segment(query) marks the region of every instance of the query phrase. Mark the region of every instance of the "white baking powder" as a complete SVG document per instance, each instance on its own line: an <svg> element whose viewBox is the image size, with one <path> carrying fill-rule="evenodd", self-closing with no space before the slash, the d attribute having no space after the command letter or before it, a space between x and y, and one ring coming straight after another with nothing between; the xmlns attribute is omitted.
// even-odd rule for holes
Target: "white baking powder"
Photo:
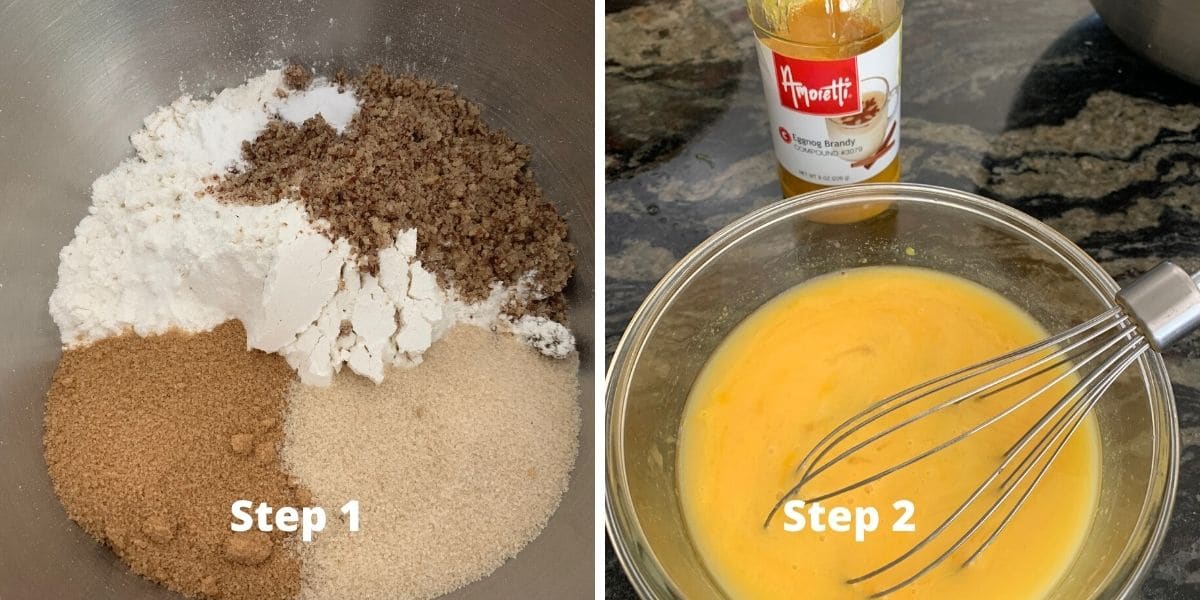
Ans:
<svg viewBox="0 0 1200 600"><path fill-rule="evenodd" d="M268 206L249 206L221 203L204 192L222 172L245 166L240 156L241 142L255 138L273 115L298 123L319 113L340 132L358 109L352 91L339 92L328 82L317 81L309 90L280 97L282 72L275 69L206 100L185 96L145 118L145 128L131 136L137 155L93 182L92 207L61 254L57 285L50 299L50 311L68 347L131 331L144 336L171 330L204 331L235 317L244 323L249 347L283 354L305 383L325 386L343 365L379 383L386 364L419 364L423 352L455 323L508 327L548 356L563 356L573 348L573 339L563 326L548 320L506 321L500 310L513 298L531 293L525 283L508 288L497 284L486 301L467 305L442 288L416 257L416 230L401 232L394 246L380 253L379 277L358 273L347 242L332 242L320 233L323 223L311 223L301 204L285 199Z"/></svg>

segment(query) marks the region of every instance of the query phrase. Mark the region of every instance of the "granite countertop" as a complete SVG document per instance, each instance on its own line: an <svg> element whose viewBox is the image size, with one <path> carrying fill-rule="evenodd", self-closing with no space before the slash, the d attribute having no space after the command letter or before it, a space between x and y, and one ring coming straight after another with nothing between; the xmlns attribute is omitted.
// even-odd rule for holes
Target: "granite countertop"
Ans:
<svg viewBox="0 0 1200 600"><path fill-rule="evenodd" d="M1085 0L981 2L966 0L909 0L905 9L902 179L976 192L1021 209L1067 234L1121 282L1167 258L1190 270L1200 269L1200 90L1171 78L1127 50L1101 23ZM734 218L780 198L752 39L743 3L730 0L673 0L657 2L609 2L606 20L606 211L606 350L610 355L636 308L659 278L687 251ZM1200 339L1195 336L1166 354L1176 393L1184 443L1180 479L1172 523L1161 552L1141 591L1141 598L1167 600L1200 598ZM606 552L607 599L636 597L610 548Z"/></svg>

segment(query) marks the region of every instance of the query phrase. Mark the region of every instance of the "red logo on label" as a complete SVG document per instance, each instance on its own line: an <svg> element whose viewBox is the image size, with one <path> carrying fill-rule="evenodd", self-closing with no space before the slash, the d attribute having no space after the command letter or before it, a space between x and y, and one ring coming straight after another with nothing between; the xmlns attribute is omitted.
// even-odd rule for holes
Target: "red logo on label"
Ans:
<svg viewBox="0 0 1200 600"><path fill-rule="evenodd" d="M857 57L835 60L812 61L792 58L772 52L779 96L783 106L801 113L829 117L856 114L861 111L857 62Z"/></svg>
<svg viewBox="0 0 1200 600"><path fill-rule="evenodd" d="M778 131L781 138L785 143L791 143L791 136L789 132L783 127L779 127Z"/></svg>

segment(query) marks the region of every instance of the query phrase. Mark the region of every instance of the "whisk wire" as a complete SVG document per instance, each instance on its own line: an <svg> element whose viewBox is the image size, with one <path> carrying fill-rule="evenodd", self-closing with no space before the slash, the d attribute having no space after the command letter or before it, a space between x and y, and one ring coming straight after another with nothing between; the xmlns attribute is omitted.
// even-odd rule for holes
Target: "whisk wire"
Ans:
<svg viewBox="0 0 1200 600"><path fill-rule="evenodd" d="M1044 427L1046 422L1058 412L1064 401L1072 397L1086 380L1086 379L1075 386L1050 411L1045 414L1020 438L1005 452L1005 457L1018 452L1026 444L1028 439L1035 435ZM1070 370L1063 375L1069 376L1079 371L1092 360L1120 343L1121 338L1115 338L1079 362L1074 364ZM1110 362L1119 358L1135 344L1137 340L1135 340L1118 352L1115 356L1111 357L1090 375L1107 368ZM1035 451L1040 445L1050 443L1044 438L1034 447ZM1003 489L1011 479L1011 475L1000 484ZM1054 386L1064 378L1058 378L1047 387ZM1068 417L1069 412L1060 417L1060 422ZM1017 466L1017 470L1024 466L1024 461ZM1027 457L1032 456L1032 451Z"/></svg>
<svg viewBox="0 0 1200 600"><path fill-rule="evenodd" d="M1062 364L1061 353L1051 353L1013 372L991 380L977 388L909 417L858 443L818 467L819 455L799 481L780 503L781 504L822 473L885 437L909 425L1003 384L1016 385L1048 369L1043 369L1012 382L1028 372L1053 360L1052 368ZM1053 388L1114 345L1119 340L1113 340L1081 361L1073 363L1071 368L1020 401L1008 407L1003 411L966 431L896 465L831 492L806 498L806 502L818 502L844 493L874 482L954 445L1003 419L1023 406ZM1067 351L1078 348L1122 323L1124 319L1117 319L1068 346ZM846 433L851 434L870 422L868 421ZM825 449L827 454L844 436Z"/></svg>
<svg viewBox="0 0 1200 600"><path fill-rule="evenodd" d="M1144 341L1138 340L1117 366L1110 371L1085 400L1072 409L1069 425L1064 436L1060 433L1063 429L1053 430L1051 434L1057 439L1057 444L1049 459L1042 463L1038 473L1029 486L992 532L968 558L962 562L962 566L968 565L990 545L1023 505L1042 478L1091 409L1122 373L1150 347ZM1042 450L1034 462L1039 461L1046 451ZM1019 480L1014 483L1014 487L1019 484ZM1065 416L1059 422L1065 422Z"/></svg>
<svg viewBox="0 0 1200 600"><path fill-rule="evenodd" d="M1112 381L1129 363L1118 359L1125 354L1131 354L1134 359L1137 354L1127 351L1143 341L1135 340L1108 360L1098 369L1091 372L1079 382L1045 415L1021 438L1017 452L1024 448L1038 431L1066 406L1078 398L1099 398L1107 387L1097 385L1097 381L1108 381L1112 365L1120 362L1120 370L1113 370ZM1012 453L978 486L965 501L919 542L891 561L865 574L848 580L852 584L868 580L899 565L914 555L943 533L977 500L1016 457L1018 453ZM872 598L881 597L908 585L941 564L978 532L1013 493L1015 486L1002 492L974 523L945 550L906 579L884 590L871 594ZM1037 460L1024 468L1016 483L1023 481ZM1018 500L1017 509L1027 494ZM1069 438L1069 434L1063 438L1063 444ZM1049 445L1042 448L1042 455ZM1111 347L1111 341L1104 349ZM1086 404L1081 401L1078 406Z"/></svg>
<svg viewBox="0 0 1200 600"><path fill-rule="evenodd" d="M808 467L796 484L782 494L764 519L763 527L767 528L786 502L799 493L803 486L826 469L866 446L912 422L908 420L873 437L844 452L815 472L812 468L842 441L872 422L921 398L959 384L979 375L1051 348L1077 336L1083 337L1068 345L1066 351L1070 352L1112 329L1126 323L1127 319L1120 309L1114 308L1074 327L1030 345L993 358L970 365L928 381L910 387L873 404L843 422L826 435L805 456L795 469L798 474L807 463ZM817 502L868 484L925 457L925 455L892 468L877 477L807 500ZM1054 354L1049 354L998 381L992 382L998 386L1034 368L1044 365ZM977 394L978 389L943 404L940 408L948 407ZM912 397L875 415L871 414L911 394ZM950 443L935 448L926 455L931 455L954 444ZM985 390L995 387L989 384Z"/></svg>
<svg viewBox="0 0 1200 600"><path fill-rule="evenodd" d="M797 465L796 472L800 471L811 459L814 463L822 458L827 451L821 449L828 443L829 448L835 446L852 433L842 433L845 429L854 427L858 420L870 417L873 412L906 396L915 394L925 388L934 387L924 394L935 393L963 382L982 371L987 371L1055 346L1068 339L1113 318L1122 316L1120 309L1114 308L1072 328L1033 344L990 359L978 362L907 388L869 406L840 424L823 437ZM888 410L893 410L903 407L921 396L917 396Z"/></svg>
<svg viewBox="0 0 1200 600"><path fill-rule="evenodd" d="M913 555L942 533L978 499L990 485L1018 455L1013 453L1004 459L999 466L994 469L985 480L974 489L967 499L963 502L933 530L912 547L891 561L874 570L857 577L848 580L849 583L857 583L871 578L897 565ZM1067 401L1070 394L1080 388L1077 384L1057 405L1061 405ZM1019 443L1019 448L1028 442L1029 437L1027 434Z"/></svg>
<svg viewBox="0 0 1200 600"><path fill-rule="evenodd" d="M790 498L803 495L808 503L816 503L872 483L954 445L996 423L1076 376L1077 380L1063 396L1047 398L1048 408L1000 457L1000 462L955 509L916 543L885 564L847 581L854 585L906 565L888 580L904 579L870 596L875 599L903 588L940 565L957 552L974 547L960 565L967 566L989 547L1024 505L1100 398L1113 386L1122 373L1149 350L1160 351L1200 326L1200 273L1190 275L1177 266L1164 261L1116 293L1115 302L1120 305L1057 335L910 387L867 406L827 432L793 469L798 481L776 500L763 523L766 528ZM1031 381L1039 387L1015 402L1004 401L995 414L905 460L826 494L801 494L818 477L875 443L921 420L974 399L986 399ZM917 402L924 402L902 412L896 412ZM964 524L947 533L958 520Z"/></svg>

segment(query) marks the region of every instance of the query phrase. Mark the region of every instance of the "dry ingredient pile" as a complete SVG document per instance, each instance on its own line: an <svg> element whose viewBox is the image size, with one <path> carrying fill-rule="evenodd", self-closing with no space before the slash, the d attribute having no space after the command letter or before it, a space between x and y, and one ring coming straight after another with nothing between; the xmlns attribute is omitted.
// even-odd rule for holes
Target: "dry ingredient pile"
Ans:
<svg viewBox="0 0 1200 600"><path fill-rule="evenodd" d="M131 138L137 155L93 182L92 206L63 252L50 307L65 348L47 398L44 443L50 478L69 516L116 553L135 572L190 597L233 599L433 598L485 577L537 536L557 507L574 466L580 422L575 339L564 324L564 292L575 265L564 221L542 196L529 167L530 150L484 122L478 108L444 86L374 67L357 76L340 73L326 80L294 64L203 99L185 96L150 115ZM231 504L238 499L290 507L323 506L329 522L312 542L281 531L232 532ZM352 533L341 505L358 500L360 529Z"/></svg>
<svg viewBox="0 0 1200 600"><path fill-rule="evenodd" d="M297 506L307 493L288 481L277 452L283 437L283 418L292 373L279 356L245 351L245 334L235 321L205 333L105 339L87 347L65 353L52 385L46 416L45 454L56 490L70 516L94 537L106 541L131 568L179 592L231 599L287 599L299 592L300 563L279 532L235 534L229 530L229 507L235 499L252 498L278 505Z"/></svg>
<svg viewBox="0 0 1200 600"><path fill-rule="evenodd" d="M362 502L362 530L357 534L338 527L303 550L305 572L303 598L394 598L393 587L407 597L428 598L443 594L487 575L540 531L565 490L570 464L562 458L575 455L576 436L530 436L527 431L551 430L579 420L574 390L578 360L551 361L524 349L511 337L494 335L480 328L459 327L429 351L420 369L393 368L381 386L343 374L336 385L326 388L298 385L291 390L283 458L291 472L308 486L317 502L333 512L347 496Z"/></svg>
<svg viewBox="0 0 1200 600"><path fill-rule="evenodd" d="M519 308L561 317L562 293L573 268L572 250L566 241L566 224L542 198L527 166L529 149L486 127L478 109L450 90L424 80L392 77L377 67L351 81L339 78L339 87L351 87L361 104L348 136L341 136L320 117L298 124L276 119L243 151L250 168L224 181L217 191L225 199L250 204L271 205L281 197L298 196L312 217L325 220L333 237L348 240L364 273L379 274L379 253L391 248L399 232L415 227L418 241L417 257L435 273L443 286L452 286L470 302L487 298L495 281L512 286L528 273L541 293L532 306Z"/></svg>

